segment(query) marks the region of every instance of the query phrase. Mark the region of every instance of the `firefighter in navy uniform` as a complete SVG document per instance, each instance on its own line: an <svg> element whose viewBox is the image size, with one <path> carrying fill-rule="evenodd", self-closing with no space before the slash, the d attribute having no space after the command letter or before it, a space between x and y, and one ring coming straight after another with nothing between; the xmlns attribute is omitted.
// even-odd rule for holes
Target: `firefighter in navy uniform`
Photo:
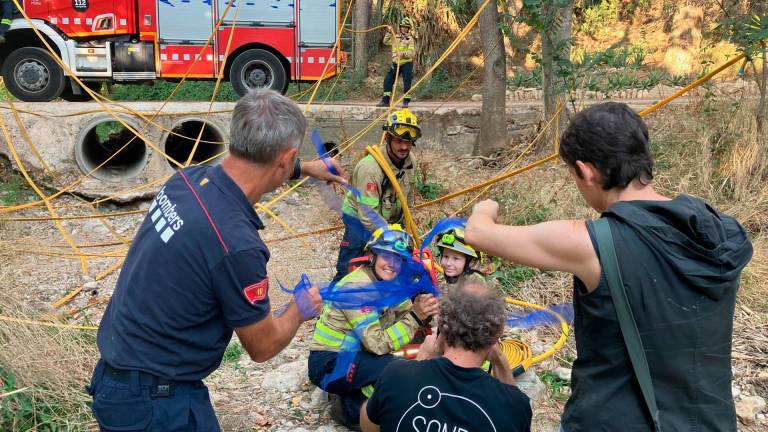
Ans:
<svg viewBox="0 0 768 432"><path fill-rule="evenodd" d="M390 354L411 342L415 334L437 310L437 298L428 294L420 294L413 301L406 300L397 306L389 308L338 309L325 305L316 324L311 344L308 364L309 378L315 385L320 386L330 393L341 396L334 403L331 413L336 421L354 430L359 430L357 425L361 405L372 392L374 384L385 366L397 358ZM397 277L404 261L412 257L414 246L413 239L400 225L392 224L375 232L364 248L369 258L367 264L357 268L339 281L337 286L370 284L376 281L391 281ZM345 338L354 329L360 340L360 347L346 375L326 383L326 376L334 370L339 352L344 344Z"/></svg>
<svg viewBox="0 0 768 432"><path fill-rule="evenodd" d="M356 164L351 177L351 185L360 192L359 196L347 191L342 208L343 213L342 218L346 227L340 248L336 267L337 273L333 280L337 281L347 274L350 260L362 256L365 243L370 235L376 228L366 214L365 205L378 214L388 223L401 223L403 216L402 206L392 185L382 169L372 155L367 155ZM421 133L416 116L407 109L402 109L389 115L384 126L386 143L385 147L386 159L396 176L401 189L409 204L413 204L414 196L413 188L415 171L417 167L416 161L411 151Z"/></svg>
<svg viewBox="0 0 768 432"><path fill-rule="evenodd" d="M316 286L298 294L280 316L273 319L268 292L267 264L269 251L257 232L265 227L252 207L263 194L275 189L291 176L308 175L327 181L344 181L339 177L331 175L321 161L300 163L296 155L306 129L306 120L294 102L270 90L256 89L239 100L233 112L228 156L218 166L196 166L178 170L161 189L150 205L147 216L135 236L109 303L100 323L97 342L101 357L95 368L88 391L93 398L92 411L102 431L218 431L219 426L203 379L217 369L234 332L253 361L264 362L279 353L292 339L301 323L311 318L320 308L321 300Z"/></svg>
<svg viewBox="0 0 768 432"><path fill-rule="evenodd" d="M413 63L416 53L415 39L410 33L413 27L411 17L405 17L400 21L399 32L393 40L391 33L387 32L384 37L383 43L388 46L392 46L392 65L388 71L384 81L384 91L382 99L376 106L385 107L389 106L391 100L392 90L395 84L396 74L403 78L403 93L405 94L410 90L413 76ZM410 96L406 96L403 100L403 108L408 107L411 100Z"/></svg>

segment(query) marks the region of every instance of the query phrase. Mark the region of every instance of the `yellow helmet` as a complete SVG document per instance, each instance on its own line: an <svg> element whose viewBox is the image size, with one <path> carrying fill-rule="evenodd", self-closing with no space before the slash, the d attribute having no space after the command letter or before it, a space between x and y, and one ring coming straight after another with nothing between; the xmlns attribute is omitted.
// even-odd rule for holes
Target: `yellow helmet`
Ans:
<svg viewBox="0 0 768 432"><path fill-rule="evenodd" d="M386 227L379 228L373 234L370 240L365 246L364 251L369 252L386 251L391 252L406 258L411 257L414 249L414 245L413 238L398 224L391 224Z"/></svg>
<svg viewBox="0 0 768 432"><path fill-rule="evenodd" d="M480 258L477 251L471 246L464 242L464 231L460 228L454 228L442 233L437 236L438 240L436 244L437 248L442 248L449 249L476 259Z"/></svg>
<svg viewBox="0 0 768 432"><path fill-rule="evenodd" d="M405 27L412 28L413 26L411 18L407 16L406 16L402 18L400 23L400 27Z"/></svg>
<svg viewBox="0 0 768 432"><path fill-rule="evenodd" d="M383 129L392 135L404 140L414 142L421 136L421 130L418 125L418 121L416 116L406 108L404 108L397 111L392 112L387 118Z"/></svg>

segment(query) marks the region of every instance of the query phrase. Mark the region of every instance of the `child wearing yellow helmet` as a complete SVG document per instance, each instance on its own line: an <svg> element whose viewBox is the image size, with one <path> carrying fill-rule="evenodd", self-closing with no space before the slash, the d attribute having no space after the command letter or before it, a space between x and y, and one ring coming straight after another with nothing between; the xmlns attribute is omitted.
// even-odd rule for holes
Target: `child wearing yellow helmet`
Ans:
<svg viewBox="0 0 768 432"><path fill-rule="evenodd" d="M484 281L482 273L472 267L480 260L480 255L474 248L465 242L464 237L464 231L460 228L452 228L437 235L435 244L439 252L439 263L444 272L444 282L441 286L441 291L446 292L457 286L461 283L469 280Z"/></svg>
<svg viewBox="0 0 768 432"><path fill-rule="evenodd" d="M359 430L359 411L362 404L372 393L374 384L386 366L397 358L391 354L410 342L418 330L437 310L437 299L430 295L419 295L412 301L406 300L396 307L385 308L339 309L325 305L316 323L310 350L308 369L310 381L330 393L340 395L332 407L331 414L336 421L354 430ZM414 243L412 237L397 224L392 224L384 228L377 229L366 244L364 249L369 258L368 264L357 268L339 281L337 286L369 285L378 281L392 281L398 276L405 261L413 255ZM357 353L345 376L328 381L327 377L333 372L346 335L354 331L360 341L360 349Z"/></svg>

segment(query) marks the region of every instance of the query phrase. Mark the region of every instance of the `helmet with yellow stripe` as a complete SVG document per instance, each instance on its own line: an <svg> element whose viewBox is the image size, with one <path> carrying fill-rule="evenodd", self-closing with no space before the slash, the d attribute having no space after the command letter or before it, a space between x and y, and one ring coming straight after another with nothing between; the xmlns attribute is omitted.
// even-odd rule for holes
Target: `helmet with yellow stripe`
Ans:
<svg viewBox="0 0 768 432"><path fill-rule="evenodd" d="M405 258L409 258L413 255L414 245L413 238L398 224L391 224L386 227L379 228L373 234L371 239L365 246L364 251L376 253L384 251L393 253Z"/></svg>
<svg viewBox="0 0 768 432"><path fill-rule="evenodd" d="M412 20L410 17L406 16L402 18L400 22L400 27L405 27L412 28L413 26Z"/></svg>
<svg viewBox="0 0 768 432"><path fill-rule="evenodd" d="M386 119L386 123L383 128L386 131L390 134L398 138L406 141L415 142L421 135L421 130L418 124L417 118L410 110L403 108L388 115Z"/></svg>
<svg viewBox="0 0 768 432"><path fill-rule="evenodd" d="M460 228L452 228L436 236L437 240L436 245L440 250L447 249L466 255L469 257L477 259L479 258L477 251L471 246L466 243L464 239L464 231Z"/></svg>

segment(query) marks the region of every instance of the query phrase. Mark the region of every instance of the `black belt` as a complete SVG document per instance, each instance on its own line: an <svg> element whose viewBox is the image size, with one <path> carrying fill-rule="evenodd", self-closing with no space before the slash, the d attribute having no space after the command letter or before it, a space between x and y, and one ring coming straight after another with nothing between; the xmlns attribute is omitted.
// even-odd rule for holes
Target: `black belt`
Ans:
<svg viewBox="0 0 768 432"><path fill-rule="evenodd" d="M155 397L172 397L176 386L180 384L194 384L202 382L176 382L164 379L144 371L132 370L115 369L105 362L104 365L104 374L114 380L128 385L132 385L132 381L142 386L146 386L150 387L150 396Z"/></svg>

